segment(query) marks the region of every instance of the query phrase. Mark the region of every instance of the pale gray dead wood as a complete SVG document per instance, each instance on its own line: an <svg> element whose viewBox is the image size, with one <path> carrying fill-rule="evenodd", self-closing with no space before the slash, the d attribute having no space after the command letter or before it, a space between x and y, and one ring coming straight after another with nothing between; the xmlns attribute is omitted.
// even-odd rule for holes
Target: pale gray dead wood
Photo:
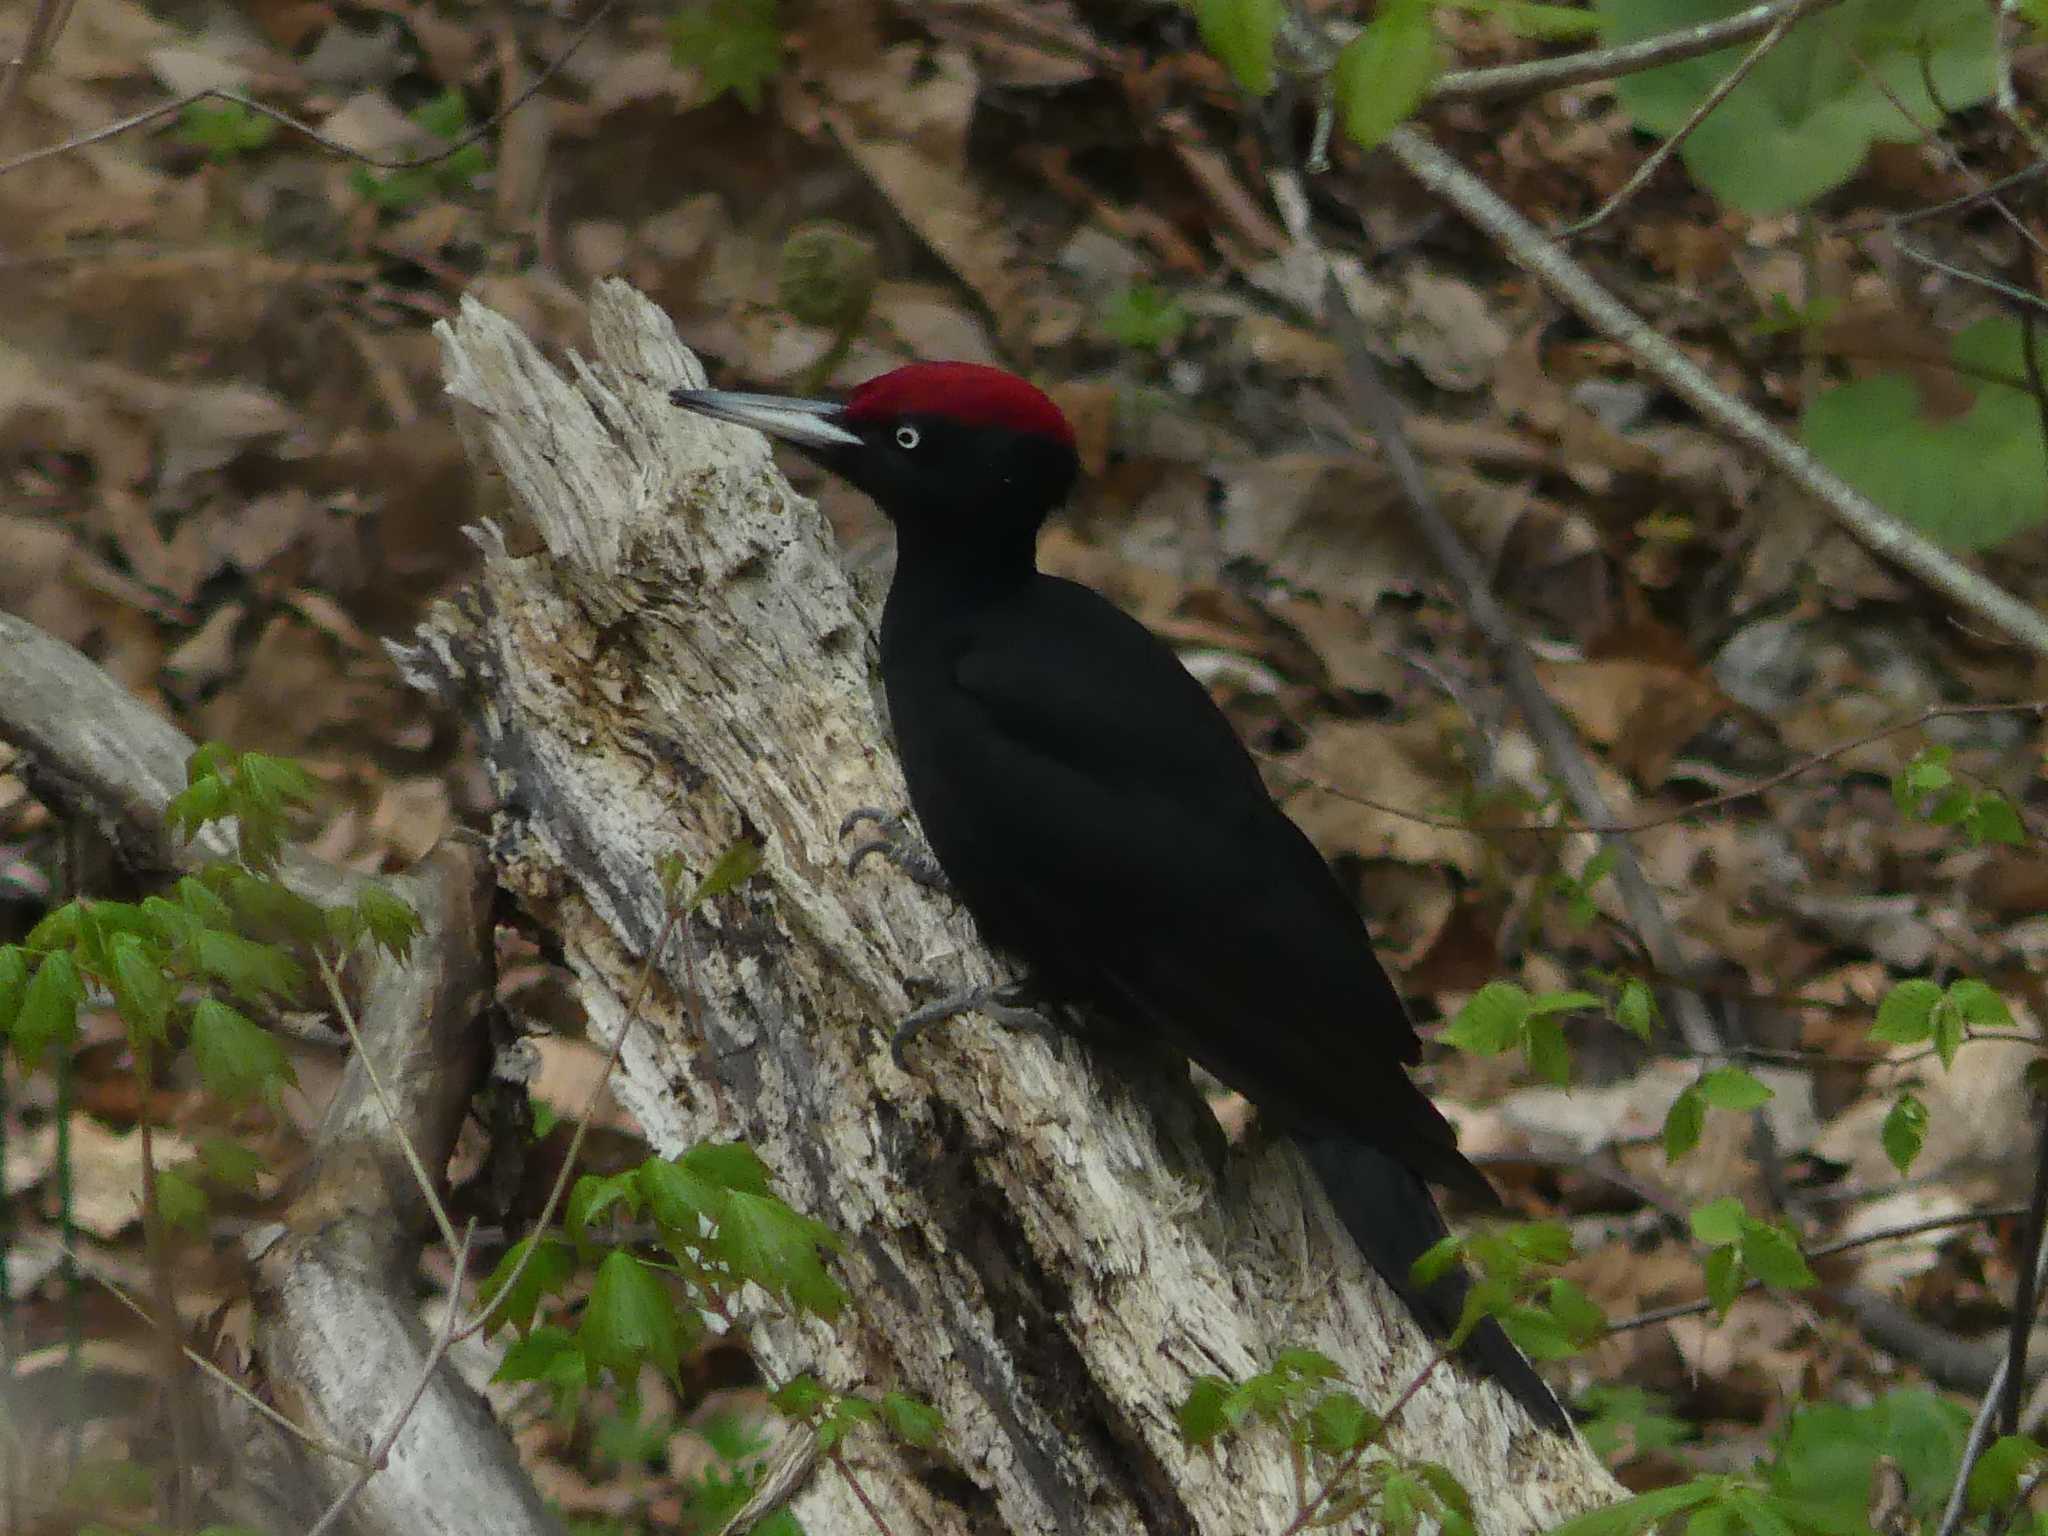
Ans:
<svg viewBox="0 0 2048 1536"><path fill-rule="evenodd" d="M489 864L480 850L445 844L392 886L418 909L425 925L408 962L362 957L359 1021L366 1047L400 1114L395 1127L371 1094L363 1060L351 1059L281 1224L251 1237L251 1292L258 1313L253 1359L272 1401L323 1441L362 1453L392 1421L395 1395L420 1376L432 1342L417 1310L415 1272L428 1211L397 1147L402 1133L432 1169L445 1168L464 1106L481 1073L478 1013L490 997ZM183 787L192 743L77 651L16 618L0 613L0 736L25 754L17 769L61 813L89 817L141 872L174 875L227 850L216 828L195 847L165 837L161 816L170 797ZM480 1396L443 1360L395 1446L389 1465L369 1482L351 1510L351 1529L374 1536L488 1530L499 1536L559 1536L559 1531ZM219 1468L211 1486L241 1520L264 1529L304 1529L356 1470L347 1463L309 1451L225 1390L209 1390ZM309 900L349 900L362 878L288 851L280 873Z"/></svg>
<svg viewBox="0 0 2048 1536"><path fill-rule="evenodd" d="M1200 1105L1166 1073L1134 1092L1096 1070L1088 1052L966 1020L913 1046L914 1077L891 1064L887 1027L924 992L906 976L954 987L996 974L962 913L890 871L846 872L835 830L848 809L906 803L877 698L870 616L839 569L818 511L788 490L759 437L674 411L666 390L703 379L664 315L626 285L605 283L591 303L595 359L553 369L505 319L472 301L441 332L449 390L478 465L506 480L519 533L480 528L481 571L398 655L410 678L467 712L503 802L493 841L501 879L561 940L600 1036L612 1033L663 910L656 863L671 852L699 875L743 832L765 841L764 870L660 955L652 998L624 1051L619 1094L660 1149L743 1135L762 1152L791 1202L848 1235L841 1267L855 1304L833 1329L762 1315L752 1341L774 1380L809 1370L835 1388L902 1389L933 1400L948 1426L936 1459L862 1436L851 1451L891 1532L1276 1532L1295 1510L1284 1448L1256 1434L1213 1456L1183 1450L1171 1414L1195 1373L1249 1374L1288 1344L1320 1347L1342 1363L1367 1401L1387 1402L1430 1352L1312 1194L1291 1152L1232 1157L1218 1178ZM1619 1492L1584 1447L1540 1433L1493 1387L1443 1372L1403 1417L1403 1445L1446 1462L1471 1491L1488 1536L1535 1532ZM794 1504L813 1533L872 1530L839 1478L821 1468Z"/></svg>

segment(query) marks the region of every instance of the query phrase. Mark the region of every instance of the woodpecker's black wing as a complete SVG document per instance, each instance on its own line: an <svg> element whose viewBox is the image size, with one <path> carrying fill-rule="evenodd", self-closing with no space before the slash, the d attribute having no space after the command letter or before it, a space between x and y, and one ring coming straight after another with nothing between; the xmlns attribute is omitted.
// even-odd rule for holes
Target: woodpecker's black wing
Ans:
<svg viewBox="0 0 2048 1536"><path fill-rule="evenodd" d="M1419 1041L1351 903L1312 844L1272 803L1249 756L1202 686L1152 634L1088 588L1041 576L1018 594L980 608L952 644L918 646L917 660L945 670L890 690L913 800L942 865L992 940L1019 953L1041 978L1169 1039L1288 1128L1355 1136L1428 1179L1491 1197L1484 1178L1457 1153L1451 1128L1403 1069L1418 1058Z"/></svg>

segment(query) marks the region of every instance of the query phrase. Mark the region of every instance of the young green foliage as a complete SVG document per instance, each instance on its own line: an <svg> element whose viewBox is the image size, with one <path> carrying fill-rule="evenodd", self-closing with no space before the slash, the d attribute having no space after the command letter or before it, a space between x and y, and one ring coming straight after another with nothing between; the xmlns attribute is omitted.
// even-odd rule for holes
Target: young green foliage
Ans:
<svg viewBox="0 0 2048 1536"><path fill-rule="evenodd" d="M1945 988L1926 978L1912 978L1898 984L1881 1001L1869 1039L1887 1044L1909 1046L1931 1043L1945 1069L1951 1068L1958 1050L1971 1030L2007 1030L2013 1027L2012 1015L2001 997L1984 982L1962 977Z"/></svg>
<svg viewBox="0 0 2048 1536"><path fill-rule="evenodd" d="M1746 1070L1731 1065L1708 1070L1679 1093L1668 1110L1661 1135L1667 1161L1676 1161L1696 1147L1704 1128L1706 1111L1710 1108L1745 1113L1759 1108L1774 1097L1774 1091Z"/></svg>
<svg viewBox="0 0 2048 1536"><path fill-rule="evenodd" d="M731 92L750 112L759 110L765 85L782 70L783 41L776 0L699 0L678 11L667 25L672 61L678 66L699 72L707 103Z"/></svg>
<svg viewBox="0 0 2048 1536"><path fill-rule="evenodd" d="M1619 1464L1677 1446L1694 1437L1696 1431L1689 1422L1668 1413L1669 1399L1630 1385L1595 1384L1580 1394L1578 1407L1588 1415L1580 1424L1581 1433L1597 1454L1610 1461Z"/></svg>
<svg viewBox="0 0 2048 1536"><path fill-rule="evenodd" d="M1581 991L1533 994L1513 982L1488 982L1466 1002L1440 1037L1447 1044L1476 1055L1493 1056L1519 1044L1535 1072L1562 1087L1570 1082L1571 1056L1559 1015L1601 1007L1601 1000L1592 993Z"/></svg>
<svg viewBox="0 0 2048 1536"><path fill-rule="evenodd" d="M1241 88L1257 97L1270 94L1276 82L1274 61L1276 40L1284 17L1284 0L1192 0L1202 44L1220 61Z"/></svg>
<svg viewBox="0 0 2048 1536"><path fill-rule="evenodd" d="M1696 180L1722 201L1752 214L1800 207L1851 178L1875 142L1910 142L1944 114L1983 102L1992 89L1994 29L1991 12L1966 0L1849 0L1799 22L1688 137L1679 153ZM1640 127L1657 134L1673 134L1740 60L1748 44L1620 78L1617 93ZM1741 9L1741 0L1595 0L1608 44L1625 44L1719 20Z"/></svg>
<svg viewBox="0 0 2048 1536"><path fill-rule="evenodd" d="M2027 840L2025 827L2012 801L1997 789L1975 788L1958 782L1949 765L1954 754L1950 747L1937 745L1923 748L1891 781L1894 800L1902 816L1937 826L1959 826L1974 847L1990 843L2022 847Z"/></svg>
<svg viewBox="0 0 2048 1536"><path fill-rule="evenodd" d="M1429 0L1383 0L1369 23L1340 53L1334 75L1337 110L1346 132L1362 149L1373 149L1417 110L1441 67L1441 49L1437 40Z"/></svg>
<svg viewBox="0 0 2048 1536"><path fill-rule="evenodd" d="M1806 1289L1818 1283L1789 1229L1750 1216L1739 1199L1730 1196L1696 1207L1690 1216L1694 1238L1711 1250L1705 1266L1708 1298L1723 1320L1750 1278L1779 1289Z"/></svg>
<svg viewBox="0 0 2048 1536"><path fill-rule="evenodd" d="M1151 283L1139 283L1122 290L1104 305L1101 313L1104 329L1119 344L1132 349L1158 352L1169 346L1183 334L1191 322L1189 311L1168 292Z"/></svg>
<svg viewBox="0 0 2048 1536"><path fill-rule="evenodd" d="M2044 445L2036 403L2028 389L2022 325L2015 319L1991 318L1972 325L1954 338L1952 383L1974 397L1963 411L1933 408L1915 379L1905 372L1884 372L1846 382L1815 396L1800 423L1806 443L1822 461L1879 504L1949 548L1974 552L1997 544L2048 521L2048 445ZM2019 841L2017 819L2010 802L1995 794L1995 841ZM1960 810L1931 818L1941 824L1965 819ZM1974 819L1967 823L1974 843L1986 840ZM1952 791L1957 806L1971 802L1968 790Z"/></svg>
<svg viewBox="0 0 2048 1536"><path fill-rule="evenodd" d="M359 165L351 171L350 184L358 194L386 211L408 211L435 196L451 196L467 190L490 168L489 154L481 141L466 143L446 156L426 164L380 173ZM430 136L451 144L469 134L473 126L465 97L452 86L410 114L412 122Z"/></svg>

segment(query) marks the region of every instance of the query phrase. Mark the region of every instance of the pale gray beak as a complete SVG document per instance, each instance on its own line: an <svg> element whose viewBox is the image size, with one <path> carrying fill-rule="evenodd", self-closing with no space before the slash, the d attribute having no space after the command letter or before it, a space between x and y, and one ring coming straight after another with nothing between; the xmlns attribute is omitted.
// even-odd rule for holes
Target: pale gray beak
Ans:
<svg viewBox="0 0 2048 1536"><path fill-rule="evenodd" d="M750 427L803 448L820 449L862 445L863 440L836 420L842 408L839 402L793 398L772 395L680 388L670 390L670 400L679 407L725 422Z"/></svg>

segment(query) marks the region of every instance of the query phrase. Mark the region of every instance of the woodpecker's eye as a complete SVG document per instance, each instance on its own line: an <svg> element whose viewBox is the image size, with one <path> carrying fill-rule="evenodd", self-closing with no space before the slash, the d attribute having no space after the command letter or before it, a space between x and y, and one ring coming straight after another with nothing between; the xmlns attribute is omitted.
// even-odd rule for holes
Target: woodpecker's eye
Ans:
<svg viewBox="0 0 2048 1536"><path fill-rule="evenodd" d="M915 449L921 441L920 434L914 426L904 425L898 427L895 433L895 441L900 448L907 450Z"/></svg>

